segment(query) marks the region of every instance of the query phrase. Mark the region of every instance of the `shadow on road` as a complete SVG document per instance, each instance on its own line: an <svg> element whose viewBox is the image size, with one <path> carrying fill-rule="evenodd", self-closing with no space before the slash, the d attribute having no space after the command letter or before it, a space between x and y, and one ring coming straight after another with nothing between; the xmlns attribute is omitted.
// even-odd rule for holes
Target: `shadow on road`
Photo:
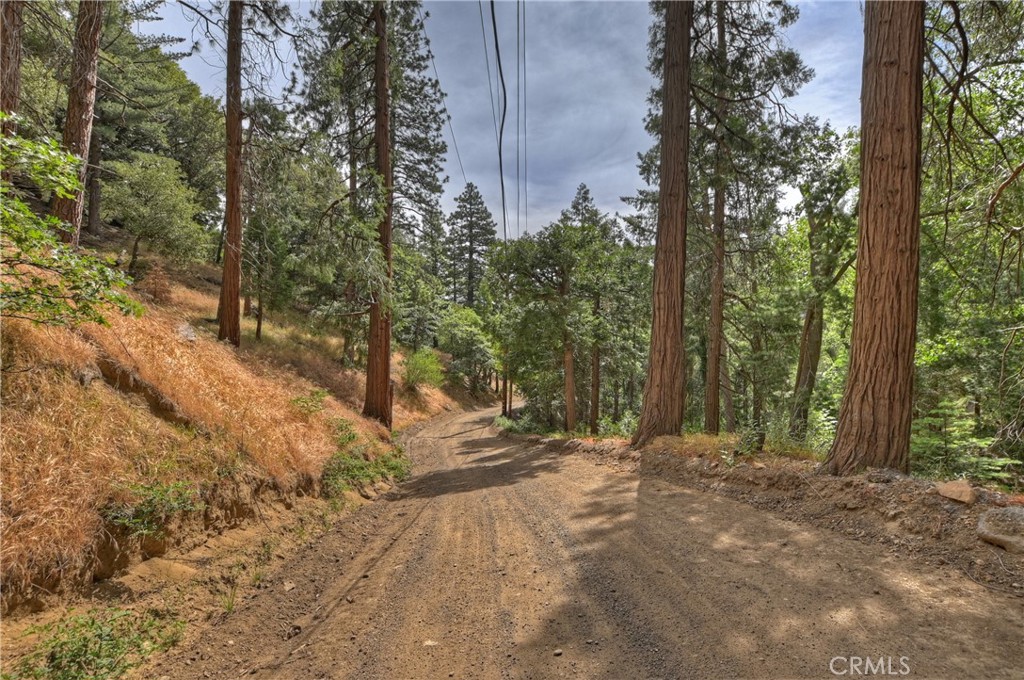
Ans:
<svg viewBox="0 0 1024 680"><path fill-rule="evenodd" d="M560 454L541 446L520 444L494 435L489 426L490 417L483 417L468 424L469 428L458 433L433 439L452 439L463 437L468 433L479 431L484 436L466 440L459 445L455 452L460 458L456 467L429 472L415 477L404 485L394 497L398 499L431 498L450 494L465 493L487 488L509 486L545 473L557 471L561 467Z"/></svg>

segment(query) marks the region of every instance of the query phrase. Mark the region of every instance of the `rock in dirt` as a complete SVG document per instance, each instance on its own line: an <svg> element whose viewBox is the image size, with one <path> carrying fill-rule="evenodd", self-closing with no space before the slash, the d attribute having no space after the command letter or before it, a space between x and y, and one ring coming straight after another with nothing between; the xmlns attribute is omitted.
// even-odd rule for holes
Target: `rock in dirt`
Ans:
<svg viewBox="0 0 1024 680"><path fill-rule="evenodd" d="M194 328L189 323L182 323L177 327L176 332L181 339L191 343L196 342L197 338L197 335Z"/></svg>
<svg viewBox="0 0 1024 680"><path fill-rule="evenodd" d="M976 501L978 495L966 480L955 480L936 485L936 489L939 495L956 501L970 505Z"/></svg>
<svg viewBox="0 0 1024 680"><path fill-rule="evenodd" d="M979 519L977 533L980 538L990 543L1001 546L1009 552L1024 554L1024 507L1013 506L988 510Z"/></svg>
<svg viewBox="0 0 1024 680"><path fill-rule="evenodd" d="M563 652L563 650L561 649L555 649L553 655L557 657L560 656L562 656Z"/></svg>
<svg viewBox="0 0 1024 680"><path fill-rule="evenodd" d="M286 581L283 585L283 588L285 592L289 592L294 589L296 587L295 583L290 581Z"/></svg>

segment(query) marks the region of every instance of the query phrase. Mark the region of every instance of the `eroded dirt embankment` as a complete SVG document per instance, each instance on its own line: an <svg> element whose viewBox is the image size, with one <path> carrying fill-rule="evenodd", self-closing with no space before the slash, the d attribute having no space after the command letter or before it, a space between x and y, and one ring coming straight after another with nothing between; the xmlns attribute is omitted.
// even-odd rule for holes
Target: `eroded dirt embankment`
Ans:
<svg viewBox="0 0 1024 680"><path fill-rule="evenodd" d="M965 503L941 495L937 483L912 478L887 470L875 470L859 475L842 478L815 474L815 463L782 458L750 458L727 462L714 451L705 456L681 455L677 450L678 438L661 437L641 452L631 449L624 440L603 440L546 438L536 435L517 435L502 431L501 437L546 446L552 450L585 457L618 470L634 471L643 476L702 491L712 492L795 521L834 531L853 540L882 546L893 556L919 560L930 566L948 565L961 570L967 577L987 587L1024 598L1024 554L1009 552L978 537L979 518L991 509L1024 505L1024 498L979 487L970 487L970 502Z"/></svg>

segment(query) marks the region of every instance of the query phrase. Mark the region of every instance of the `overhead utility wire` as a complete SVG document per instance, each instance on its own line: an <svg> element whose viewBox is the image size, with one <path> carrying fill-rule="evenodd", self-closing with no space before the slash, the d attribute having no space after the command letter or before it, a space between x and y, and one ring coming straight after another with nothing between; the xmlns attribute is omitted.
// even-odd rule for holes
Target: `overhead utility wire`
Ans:
<svg viewBox="0 0 1024 680"><path fill-rule="evenodd" d="M480 22L488 81L488 88L491 104L492 121L494 126L494 131L496 144L499 144L499 139L497 119L496 108L494 100L494 95L492 87L492 78L489 63L489 56L482 4L482 0L478 0L478 6L480 18Z"/></svg>
<svg viewBox="0 0 1024 680"><path fill-rule="evenodd" d="M526 133L526 121L530 118L526 113L526 2L523 0L522 7L522 164L523 216L522 220L526 227L526 233L529 233L529 148L526 141L529 137Z"/></svg>
<svg viewBox="0 0 1024 680"><path fill-rule="evenodd" d="M507 242L508 218L502 152L504 127L507 111L507 90L503 73L498 36L496 19L495 0L490 0L490 4L497 68L501 85L501 95L502 111L500 120L498 144L499 171L501 183L501 191L503 214L503 239Z"/></svg>
<svg viewBox="0 0 1024 680"><path fill-rule="evenodd" d="M521 230L520 222L521 214L521 176L520 172L521 164L520 156L521 140L520 130L521 125L521 20L520 4L522 0L516 0L516 236L520 236Z"/></svg>
<svg viewBox="0 0 1024 680"><path fill-rule="evenodd" d="M426 33L426 23L421 8L417 7L424 35L427 41L427 52L429 56L442 98L442 104L446 117L454 148L460 169L462 175L466 184L468 184L468 180L464 169L452 124L452 118L447 107L446 101L447 95L440 86L440 81L433 53L429 46L430 41Z"/></svg>

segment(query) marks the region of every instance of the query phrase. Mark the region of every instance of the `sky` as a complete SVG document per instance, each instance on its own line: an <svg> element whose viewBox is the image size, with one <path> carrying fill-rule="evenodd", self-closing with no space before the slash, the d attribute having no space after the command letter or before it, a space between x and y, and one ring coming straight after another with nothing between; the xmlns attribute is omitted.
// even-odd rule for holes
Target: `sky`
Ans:
<svg viewBox="0 0 1024 680"><path fill-rule="evenodd" d="M631 211L619 198L633 194L643 185L637 170L637 154L650 148L652 140L642 127L653 79L647 69L647 38L652 19L646 1L576 1L525 0L525 68L520 66L520 84L525 80L525 95L516 96L517 35L516 2L497 2L496 15L508 100L503 149L508 236L541 230L569 205L579 184L586 182L600 209L613 214ZM441 206L450 213L467 180L478 185L502 230L501 186L492 95L500 114L489 2L427 0L427 30L452 126L444 130L449 149L446 171L449 178ZM814 115L841 130L858 123L863 29L860 0L799 1L800 19L786 30L786 38L816 75L789 104L797 115ZM223 56L205 44L199 53L183 60L181 65L206 93L222 98L224 89ZM145 29L194 40L190 14L170 2L161 12L164 20ZM293 12L306 15L310 2L294 2ZM282 43L281 54L287 61L295 55ZM523 107L522 122L517 125L516 110Z"/></svg>

